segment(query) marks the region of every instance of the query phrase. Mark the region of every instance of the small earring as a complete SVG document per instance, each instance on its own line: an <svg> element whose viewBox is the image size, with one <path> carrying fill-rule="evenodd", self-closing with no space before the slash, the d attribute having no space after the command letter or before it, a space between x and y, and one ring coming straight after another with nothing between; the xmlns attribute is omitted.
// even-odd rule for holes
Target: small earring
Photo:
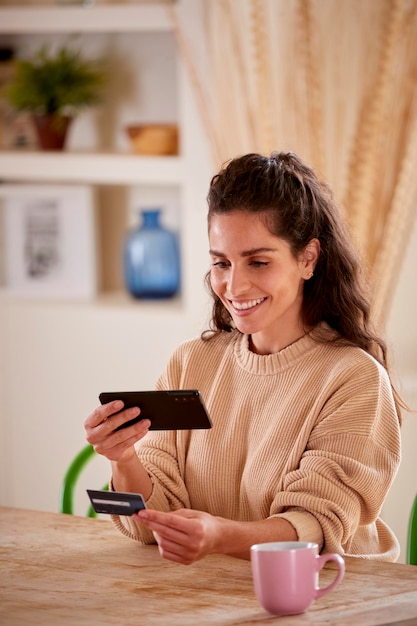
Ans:
<svg viewBox="0 0 417 626"><path fill-rule="evenodd" d="M309 275L310 279L312 276L313 278L314 272L311 271Z"/></svg>

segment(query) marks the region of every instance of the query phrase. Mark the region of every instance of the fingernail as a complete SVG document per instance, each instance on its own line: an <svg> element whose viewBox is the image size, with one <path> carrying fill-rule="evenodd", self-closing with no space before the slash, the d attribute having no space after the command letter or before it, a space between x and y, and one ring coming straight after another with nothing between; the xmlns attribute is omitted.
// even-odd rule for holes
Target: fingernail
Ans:
<svg viewBox="0 0 417 626"><path fill-rule="evenodd" d="M123 402L119 400L118 400L114 402L114 405L113 405L116 410L121 409L123 406Z"/></svg>

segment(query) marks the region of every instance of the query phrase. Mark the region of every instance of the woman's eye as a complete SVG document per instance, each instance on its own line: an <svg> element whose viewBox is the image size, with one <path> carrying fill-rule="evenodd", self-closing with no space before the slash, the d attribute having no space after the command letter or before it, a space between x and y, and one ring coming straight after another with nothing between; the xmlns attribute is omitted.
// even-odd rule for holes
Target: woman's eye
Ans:
<svg viewBox="0 0 417 626"><path fill-rule="evenodd" d="M263 261L254 260L250 262L251 265L255 267L264 267L268 265L270 263Z"/></svg>
<svg viewBox="0 0 417 626"><path fill-rule="evenodd" d="M225 261L218 261L212 263L212 267L216 267L220 269L223 269L228 267L228 263Z"/></svg>

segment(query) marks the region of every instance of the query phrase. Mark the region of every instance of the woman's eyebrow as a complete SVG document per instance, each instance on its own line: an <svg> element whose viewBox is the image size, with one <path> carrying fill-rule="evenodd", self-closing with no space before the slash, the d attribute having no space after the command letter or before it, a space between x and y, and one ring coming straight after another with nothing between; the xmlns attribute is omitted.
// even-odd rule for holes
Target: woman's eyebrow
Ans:
<svg viewBox="0 0 417 626"><path fill-rule="evenodd" d="M258 248L251 249L249 250L241 252L241 256L245 257L250 256L254 256L259 254L275 252L278 250L276 248L264 247L260 247Z"/></svg>
<svg viewBox="0 0 417 626"><path fill-rule="evenodd" d="M258 247L260 248L255 248L243 251L239 255L243 257L254 256L260 254L266 253L277 252L277 248L263 247ZM209 253L211 256L222 257L226 257L227 255L219 251L214 250L210 248Z"/></svg>
<svg viewBox="0 0 417 626"><path fill-rule="evenodd" d="M277 248L263 247L258 247L260 248L255 248L243 251L239 255L243 257L254 256L265 253L277 252L278 250ZM211 249L209 251L209 255L213 256L226 258L228 256L222 252Z"/></svg>

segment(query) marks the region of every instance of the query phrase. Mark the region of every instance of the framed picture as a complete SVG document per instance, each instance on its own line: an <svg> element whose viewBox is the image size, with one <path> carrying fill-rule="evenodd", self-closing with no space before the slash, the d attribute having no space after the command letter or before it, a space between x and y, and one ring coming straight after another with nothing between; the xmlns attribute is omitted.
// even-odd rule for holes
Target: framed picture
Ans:
<svg viewBox="0 0 417 626"><path fill-rule="evenodd" d="M97 293L96 230L93 191L89 186L21 184L17 185L1 184L0 189L0 202L3 220L3 232L2 236L4 253L3 266L5 288L14 295L34 297L71 298L93 298Z"/></svg>

